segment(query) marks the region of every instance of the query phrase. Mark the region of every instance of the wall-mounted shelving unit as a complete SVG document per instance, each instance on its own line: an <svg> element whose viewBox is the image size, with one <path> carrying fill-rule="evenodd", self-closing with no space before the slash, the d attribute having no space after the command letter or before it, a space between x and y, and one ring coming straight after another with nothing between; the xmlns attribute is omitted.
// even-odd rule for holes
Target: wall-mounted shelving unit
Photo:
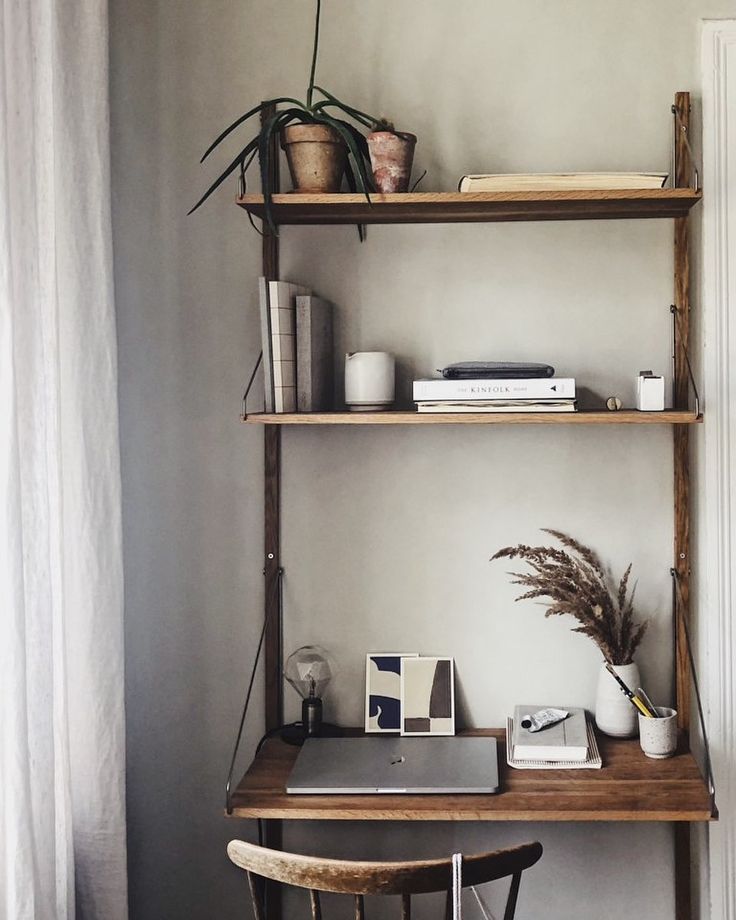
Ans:
<svg viewBox="0 0 736 920"><path fill-rule="evenodd" d="M596 776L572 776L569 771L517 774L503 768L501 792L493 796L442 796L373 798L331 796L287 797L283 786L295 753L276 738L267 741L231 797L231 815L265 818L267 844L280 847L282 818L443 820L674 821L676 920L691 918L690 822L716 818L713 796L688 748L691 676L685 627L689 615L690 525L689 427L703 420L698 410L689 409L689 291L688 214L701 197L700 189L690 187L689 131L689 93L676 93L674 107L674 187L652 191L595 191L463 193L422 193L372 196L369 204L362 195L274 194L272 215L276 225L385 224L624 219L672 219L674 226L674 408L661 413L635 411L521 414L422 414L406 411L371 413L340 412L279 415L253 414L243 418L247 423L263 425L265 446L265 730L274 731L283 723L282 625L280 621L280 468L282 427L296 425L478 425L541 424L552 425L670 425L673 433L674 499L673 568L679 587L675 640L676 698L681 736L680 750L672 760L657 764L646 760L636 741L600 740L605 768ZM264 223L263 275L278 279L278 239ZM237 202L253 217L264 218L263 196L243 195ZM276 139L272 139L272 187L279 188ZM272 898L269 918L279 916L279 900Z"/></svg>

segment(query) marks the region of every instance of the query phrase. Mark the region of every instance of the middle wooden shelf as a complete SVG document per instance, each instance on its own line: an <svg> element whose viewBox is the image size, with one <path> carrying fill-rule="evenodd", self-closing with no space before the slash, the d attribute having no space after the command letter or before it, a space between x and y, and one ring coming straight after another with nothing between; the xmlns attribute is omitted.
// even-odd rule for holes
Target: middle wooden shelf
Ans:
<svg viewBox="0 0 736 920"><path fill-rule="evenodd" d="M360 412L341 411L306 413L257 413L244 416L243 421L250 424L277 425L395 425L410 424L414 425L481 424L539 424L578 425L623 424L627 425L696 424L702 422L703 416L690 410L669 410L653 412L646 412L635 410L560 412L520 412L420 413L411 410L399 411Z"/></svg>

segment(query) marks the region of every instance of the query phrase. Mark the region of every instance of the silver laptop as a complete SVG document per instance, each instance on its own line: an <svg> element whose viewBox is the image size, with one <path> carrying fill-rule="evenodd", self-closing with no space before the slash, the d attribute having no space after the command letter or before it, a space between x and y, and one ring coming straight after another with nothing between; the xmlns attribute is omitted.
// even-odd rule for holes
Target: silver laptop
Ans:
<svg viewBox="0 0 736 920"><path fill-rule="evenodd" d="M485 737L383 737L313 738L305 741L286 784L287 793L301 794L452 793L493 793L498 791L498 764L496 739Z"/></svg>

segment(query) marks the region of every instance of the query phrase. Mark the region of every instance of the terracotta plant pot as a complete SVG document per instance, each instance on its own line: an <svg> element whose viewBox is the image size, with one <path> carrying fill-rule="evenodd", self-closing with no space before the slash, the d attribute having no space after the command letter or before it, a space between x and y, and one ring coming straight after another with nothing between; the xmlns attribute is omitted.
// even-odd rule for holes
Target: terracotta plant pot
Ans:
<svg viewBox="0 0 736 920"><path fill-rule="evenodd" d="M404 192L408 191L415 145L417 140L416 135L400 132L376 131L368 134L367 139L374 182L378 192L385 193Z"/></svg>
<svg viewBox="0 0 736 920"><path fill-rule="evenodd" d="M282 133L281 147L285 150L295 192L315 193L339 192L347 158L347 147L338 133L327 125L298 124L286 127Z"/></svg>

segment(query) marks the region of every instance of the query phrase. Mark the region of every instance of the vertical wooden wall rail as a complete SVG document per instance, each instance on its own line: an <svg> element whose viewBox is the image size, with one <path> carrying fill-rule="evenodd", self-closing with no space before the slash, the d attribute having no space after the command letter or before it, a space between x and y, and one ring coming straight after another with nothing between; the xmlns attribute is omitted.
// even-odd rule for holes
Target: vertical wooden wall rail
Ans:
<svg viewBox="0 0 736 920"><path fill-rule="evenodd" d="M265 615L268 623L265 638L264 662L265 680L265 730L270 731L284 724L283 695L282 624L280 614L280 489L281 433L280 426L264 426L264 533ZM263 275L269 280L278 280L279 254L278 238L264 221L263 226L262 265ZM266 910L269 920L281 920L281 892L279 884L269 882L266 887ZM280 821L269 820L264 822L264 845L273 849L282 849L282 825ZM275 193L279 187L279 155L278 138L275 134L271 140L270 173L271 187ZM273 117L275 105L262 110L261 123Z"/></svg>
<svg viewBox="0 0 736 920"><path fill-rule="evenodd" d="M690 332L689 251L688 217L674 219L674 304L677 309L674 364L674 408L688 408L689 380L686 359ZM678 574L682 590L681 617L689 617L690 531L689 426L673 426L674 454L674 567ZM678 821L674 828L675 864L675 920L688 920L691 916L691 865L690 824ZM676 704L679 728L687 733L690 723L691 676L684 629L679 618L675 628L676 684ZM678 114L674 117L675 143L674 186L687 188L691 183L692 167L682 127L689 131L690 93L678 92L675 96L675 107Z"/></svg>
<svg viewBox="0 0 736 920"><path fill-rule="evenodd" d="M674 218L674 302L678 315L674 369L674 408L688 408L689 383L686 356L689 345L690 319L688 231L688 218ZM682 592L682 617L689 616L690 533L689 520L689 426L674 426L674 496L675 502L674 567L678 573ZM691 679L685 635L682 625L678 622L676 632L676 703L679 727L686 731L690 724L690 703ZM675 106L680 115L675 120L676 139L675 148L675 186L684 188L689 184L692 167L681 125L689 129L690 93L676 93Z"/></svg>

